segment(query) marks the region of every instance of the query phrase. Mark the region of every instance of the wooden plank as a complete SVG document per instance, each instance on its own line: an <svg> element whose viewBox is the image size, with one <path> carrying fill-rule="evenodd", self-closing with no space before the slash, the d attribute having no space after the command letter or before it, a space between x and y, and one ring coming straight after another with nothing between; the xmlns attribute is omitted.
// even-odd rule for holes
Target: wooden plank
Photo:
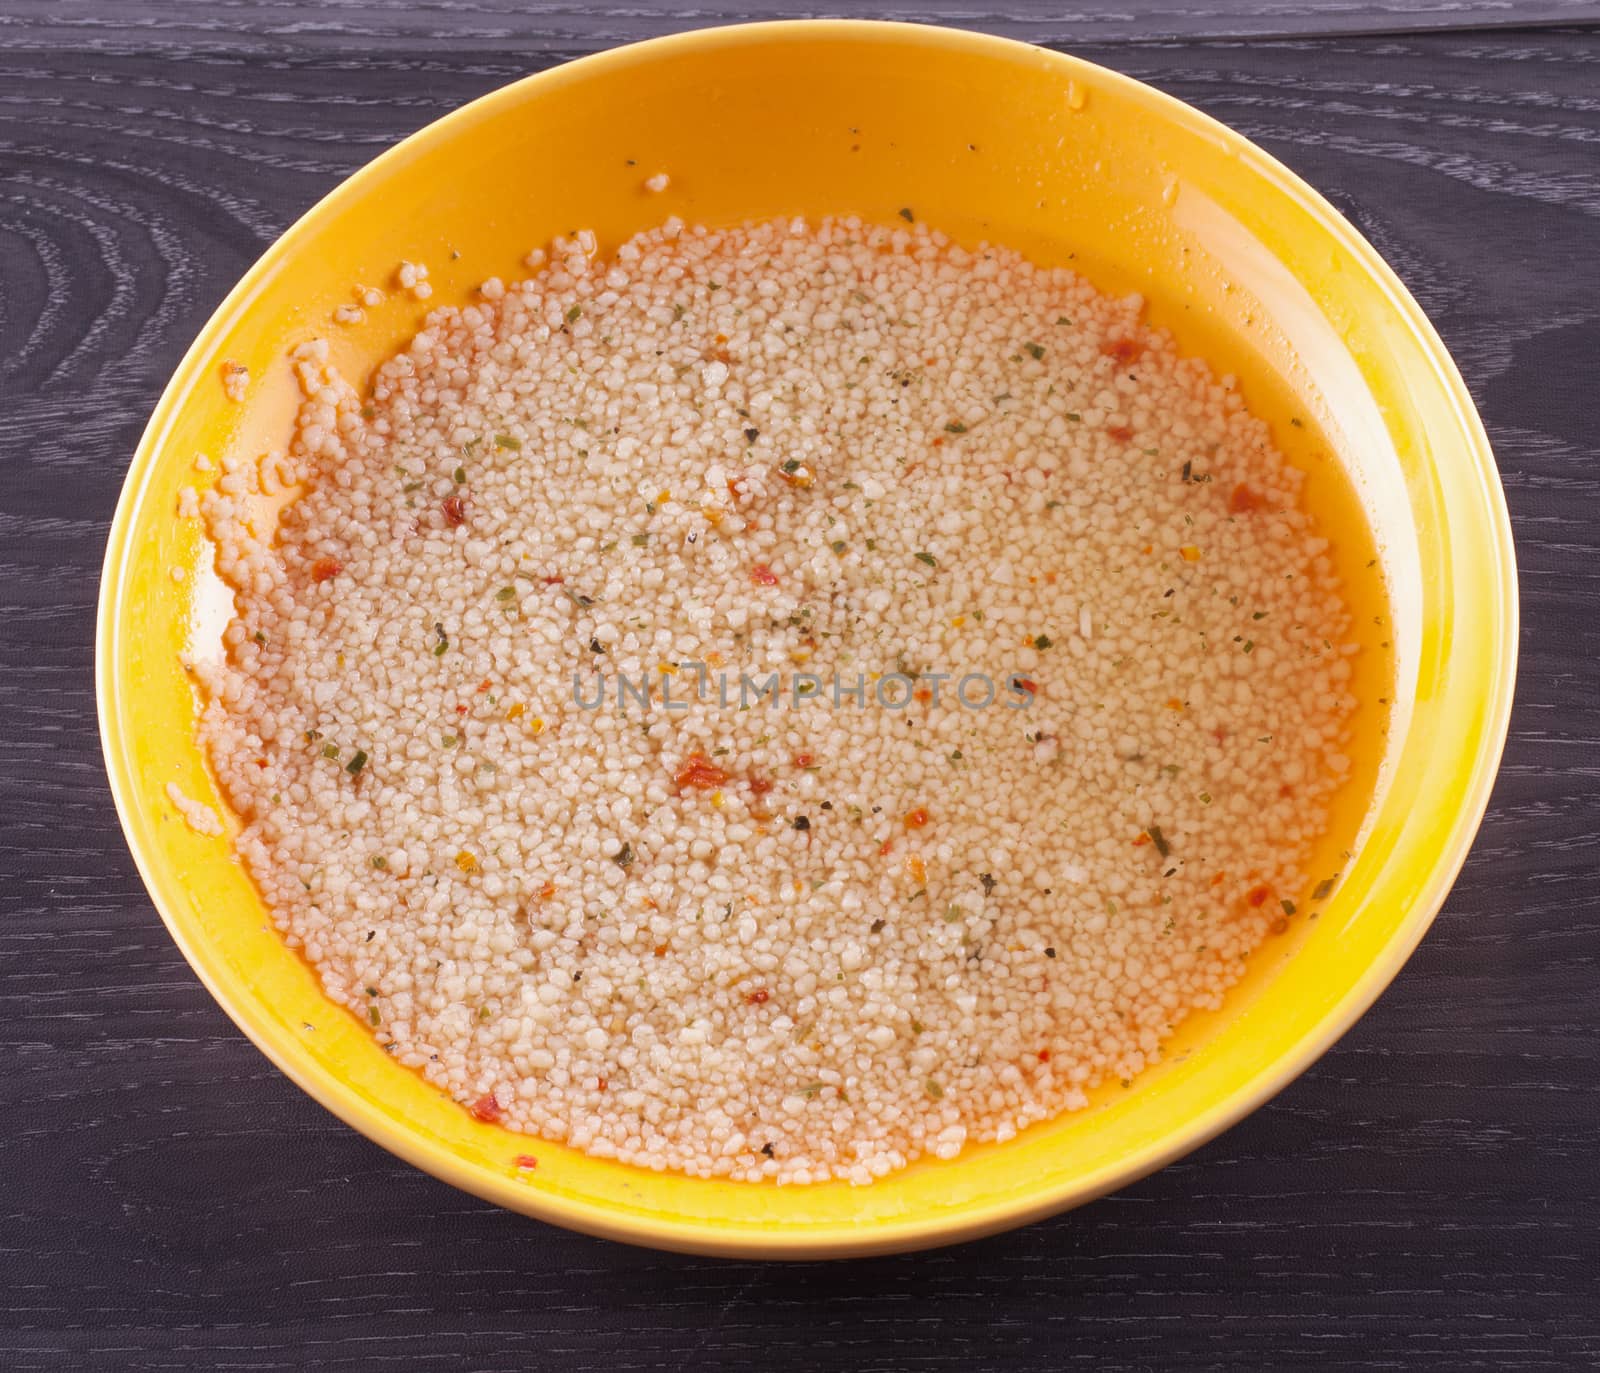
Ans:
<svg viewBox="0 0 1600 1373"><path fill-rule="evenodd" d="M130 53L238 52L274 53L404 51L474 55L535 45L542 50L573 54L671 32L726 23L858 13L863 17L954 26L1053 44L1248 37L1292 37L1584 24L1600 21L1598 0L1180 0L1143 0L1137 5L1115 7L1036 0L975 4L967 0L923 0L915 5L797 7L774 0L695 6L584 5L573 0L453 0L447 4L400 0L120 0L116 3L64 4L59 0L11 0L0 20L0 47Z"/></svg>
<svg viewBox="0 0 1600 1373"><path fill-rule="evenodd" d="M0 1368L77 1370L672 1369L860 1370L1572 1369L1600 1363L1600 1309L1592 1297L1600 1211L1600 896L1600 416L1590 394L1599 371L1600 35L1538 32L1086 50L1195 103L1267 145L1325 190L1393 262L1437 322L1482 406L1505 476L1523 571L1524 673L1505 768L1478 845L1438 924L1382 1002L1310 1074L1195 1157L1078 1213L954 1252L841 1266L767 1267L659 1256L564 1234L474 1202L394 1161L313 1106L233 1030L188 970L150 908L121 841L98 762L91 677L93 602L105 529L138 431L185 345L238 274L303 207L395 138L506 80L645 20L539 10L515 43L468 32L359 46L352 19L378 7L13 4L0 29L0 805ZM271 14L334 24L339 33L269 27ZM444 28L459 16L418 7L387 13Z"/></svg>

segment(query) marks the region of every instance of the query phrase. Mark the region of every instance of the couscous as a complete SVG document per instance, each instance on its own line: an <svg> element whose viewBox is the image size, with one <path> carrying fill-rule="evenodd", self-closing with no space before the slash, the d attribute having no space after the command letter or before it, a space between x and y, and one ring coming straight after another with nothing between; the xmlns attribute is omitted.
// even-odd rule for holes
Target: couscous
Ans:
<svg viewBox="0 0 1600 1373"><path fill-rule="evenodd" d="M197 502L238 607L221 661L201 665L204 743L241 829L235 843L285 935L383 1045L481 1118L650 1168L795 1183L873 1177L1084 1105L1096 1084L1139 1074L1183 1016L1218 1004L1256 947L1330 890L1336 875L1305 867L1350 762L1354 636L1325 536L1297 500L1301 480L1230 385L1142 323L1141 305L996 248L962 249L905 212L892 228L847 219L702 230L671 221L602 257L591 235L558 241L524 282L487 281L473 305L439 310L360 393L313 341L294 356L304 400L291 448L258 464L233 461ZM248 517L251 497L304 483L269 543ZM427 269L404 263L397 285L421 299Z"/></svg>

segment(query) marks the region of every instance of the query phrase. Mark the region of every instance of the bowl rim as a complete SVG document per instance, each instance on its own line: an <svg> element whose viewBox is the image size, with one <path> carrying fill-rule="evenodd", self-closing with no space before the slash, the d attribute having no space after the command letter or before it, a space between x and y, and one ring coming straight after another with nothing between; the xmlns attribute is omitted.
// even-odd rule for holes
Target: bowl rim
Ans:
<svg viewBox="0 0 1600 1373"><path fill-rule="evenodd" d="M1386 989L1429 928L1458 875L1485 813L1507 737L1517 664L1519 613L1514 545L1504 493L1486 433L1459 370L1420 306L1376 250L1323 195L1251 140L1194 107L1141 81L1067 53L985 33L926 24L856 19L816 19L723 25L660 36L590 54L515 80L453 110L387 149L331 189L281 233L218 305L177 365L140 438L109 531L97 609L95 672L98 723L110 787L127 844L152 901L185 959L229 1018L289 1079L343 1122L421 1170L486 1201L583 1233L667 1250L737 1257L808 1259L892 1253L964 1242L1055 1215L1140 1179L1204 1144L1275 1096L1331 1047ZM730 1230L714 1222L663 1218L527 1188L427 1141L373 1109L313 1059L278 1051L251 999L212 976L193 941L161 897L157 857L134 840L134 787L116 712L117 608L134 545L131 520L181 401L179 382L250 299L305 226L330 216L384 171L488 114L519 102L531 88L696 49L759 42L775 44L820 39L854 43L894 41L982 57L1043 60L1058 67L1063 77L1085 76L1171 122L1222 144L1267 185L1315 219L1380 287L1448 397L1494 540L1484 552L1495 591L1500 634L1489 647L1495 669L1485 689L1482 742L1449 832L1411 908L1366 971L1308 1032L1228 1095L1150 1144L1090 1174L948 1215L880 1221L867 1230L839 1221L793 1229Z"/></svg>

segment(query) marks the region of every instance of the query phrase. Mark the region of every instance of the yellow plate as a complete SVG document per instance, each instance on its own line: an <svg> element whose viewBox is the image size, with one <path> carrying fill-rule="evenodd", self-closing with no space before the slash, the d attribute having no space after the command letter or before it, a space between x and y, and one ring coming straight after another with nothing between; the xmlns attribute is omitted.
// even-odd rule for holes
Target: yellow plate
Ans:
<svg viewBox="0 0 1600 1373"><path fill-rule="evenodd" d="M1084 1202L1184 1154L1271 1096L1324 1051L1390 981L1439 908L1480 822L1504 739L1514 679L1517 612L1512 540L1491 452L1459 375L1421 311L1376 253L1322 198L1246 140L1158 91L1080 61L1010 42L927 27L823 21L758 25L667 38L581 60L497 91L415 135L342 184L277 242L223 303L184 359L145 431L112 526L100 599L96 674L108 772L127 838L156 905L184 953L233 1020L298 1084L350 1124L410 1162L479 1196L558 1224L650 1245L733 1255L814 1256L907 1249L981 1235ZM388 286L401 258L430 264L436 304L459 301L487 275L517 276L523 253L557 233L588 226L609 244L672 213L716 224L785 213L856 212L888 222L902 207L964 238L992 237L1048 262L1075 256L1102 285L1144 289L1183 343L1235 353L1310 418L1356 482L1388 571L1398 661L1395 715L1359 857L1292 957L1259 957L1223 1012L1189 1021L1164 1066L1004 1145L971 1147L954 1163L923 1162L867 1188L709 1183L603 1161L483 1125L381 1051L362 1025L324 999L308 967L286 949L225 843L191 833L165 797L167 783L222 808L194 738L196 699L178 661L180 648L216 634L221 598L194 523L174 518L178 489L197 480L195 455L253 457L286 441L293 395L286 350L322 334L349 375L359 376L417 327L424 309L399 291L355 328L328 323L357 282ZM219 374L228 359L251 369L246 403L225 400ZM671 188L652 196L641 182L665 170Z"/></svg>

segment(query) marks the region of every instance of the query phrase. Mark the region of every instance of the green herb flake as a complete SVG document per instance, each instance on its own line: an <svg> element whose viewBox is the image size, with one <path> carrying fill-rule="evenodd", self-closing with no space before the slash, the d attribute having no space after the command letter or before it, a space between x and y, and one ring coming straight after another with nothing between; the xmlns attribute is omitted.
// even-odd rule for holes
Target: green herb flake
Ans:
<svg viewBox="0 0 1600 1373"><path fill-rule="evenodd" d="M452 475L454 482L458 485L465 484L467 479L466 472L464 466L457 466Z"/></svg>
<svg viewBox="0 0 1600 1373"><path fill-rule="evenodd" d="M1318 901L1325 900L1335 890L1340 874L1335 875L1320 882L1312 892L1312 901Z"/></svg>
<svg viewBox="0 0 1600 1373"><path fill-rule="evenodd" d="M1046 349L1037 343L1033 342L1028 342L1023 345L1025 351L1036 361L1041 360L1045 355Z"/></svg>
<svg viewBox="0 0 1600 1373"><path fill-rule="evenodd" d="M1164 836L1159 826L1151 825L1147 832L1159 855L1163 858L1169 857L1171 850L1171 846L1169 842Z"/></svg>
<svg viewBox="0 0 1600 1373"><path fill-rule="evenodd" d="M930 567L938 567L938 562L935 556L925 551L919 551L913 556L919 561Z"/></svg>
<svg viewBox="0 0 1600 1373"><path fill-rule="evenodd" d="M848 546L846 541L842 540L836 540L831 545L832 551L837 555L842 556L846 551Z"/></svg>
<svg viewBox="0 0 1600 1373"><path fill-rule="evenodd" d="M1055 321L1058 326L1070 326L1073 321L1065 315L1060 315Z"/></svg>
<svg viewBox="0 0 1600 1373"><path fill-rule="evenodd" d="M497 433L494 440L496 448L514 451L522 451L522 442L514 436L506 433Z"/></svg>
<svg viewBox="0 0 1600 1373"><path fill-rule="evenodd" d="M381 1016L377 1006L370 1006L368 1013L368 1018L371 1025L375 1027L381 1023Z"/></svg>
<svg viewBox="0 0 1600 1373"><path fill-rule="evenodd" d="M358 749L346 765L345 770L353 777L359 775L368 761L368 754L363 750Z"/></svg>
<svg viewBox="0 0 1600 1373"><path fill-rule="evenodd" d="M1052 647L1053 642L1048 635L1040 634L1034 638L1034 647L1039 650L1046 650Z"/></svg>
<svg viewBox="0 0 1600 1373"><path fill-rule="evenodd" d="M631 536L630 543L636 547L643 547L648 545L650 540L650 533L640 533Z"/></svg>
<svg viewBox="0 0 1600 1373"><path fill-rule="evenodd" d="M630 843L625 843L620 851L612 859L620 868L627 869L635 860L635 855Z"/></svg>
<svg viewBox="0 0 1600 1373"><path fill-rule="evenodd" d="M1286 899L1281 899L1280 904L1286 916L1293 916L1296 912L1296 905L1293 901Z"/></svg>
<svg viewBox="0 0 1600 1373"><path fill-rule="evenodd" d="M516 592L514 587L508 585L500 588L495 592L495 598L498 602L507 603L515 599Z"/></svg>
<svg viewBox="0 0 1600 1373"><path fill-rule="evenodd" d="M325 758L336 760L340 757L340 750L334 743L324 744L321 755Z"/></svg>
<svg viewBox="0 0 1600 1373"><path fill-rule="evenodd" d="M903 207L898 211L898 215L908 223L914 222L914 214L911 208L907 207Z"/></svg>
<svg viewBox="0 0 1600 1373"><path fill-rule="evenodd" d="M389 865L386 857L382 855L374 855L371 859L371 866L375 869L381 871L386 871Z"/></svg>
<svg viewBox="0 0 1600 1373"><path fill-rule="evenodd" d="M565 317L567 323L574 323L580 318L583 312L581 306L575 304L567 310Z"/></svg>
<svg viewBox="0 0 1600 1373"><path fill-rule="evenodd" d="M931 1098L935 1100L942 1100L945 1094L943 1088L934 1078L928 1078L924 1085L926 1094Z"/></svg>
<svg viewBox="0 0 1600 1373"><path fill-rule="evenodd" d="M959 435L968 432L968 426L964 423L960 421L950 421L944 427L947 433Z"/></svg>

